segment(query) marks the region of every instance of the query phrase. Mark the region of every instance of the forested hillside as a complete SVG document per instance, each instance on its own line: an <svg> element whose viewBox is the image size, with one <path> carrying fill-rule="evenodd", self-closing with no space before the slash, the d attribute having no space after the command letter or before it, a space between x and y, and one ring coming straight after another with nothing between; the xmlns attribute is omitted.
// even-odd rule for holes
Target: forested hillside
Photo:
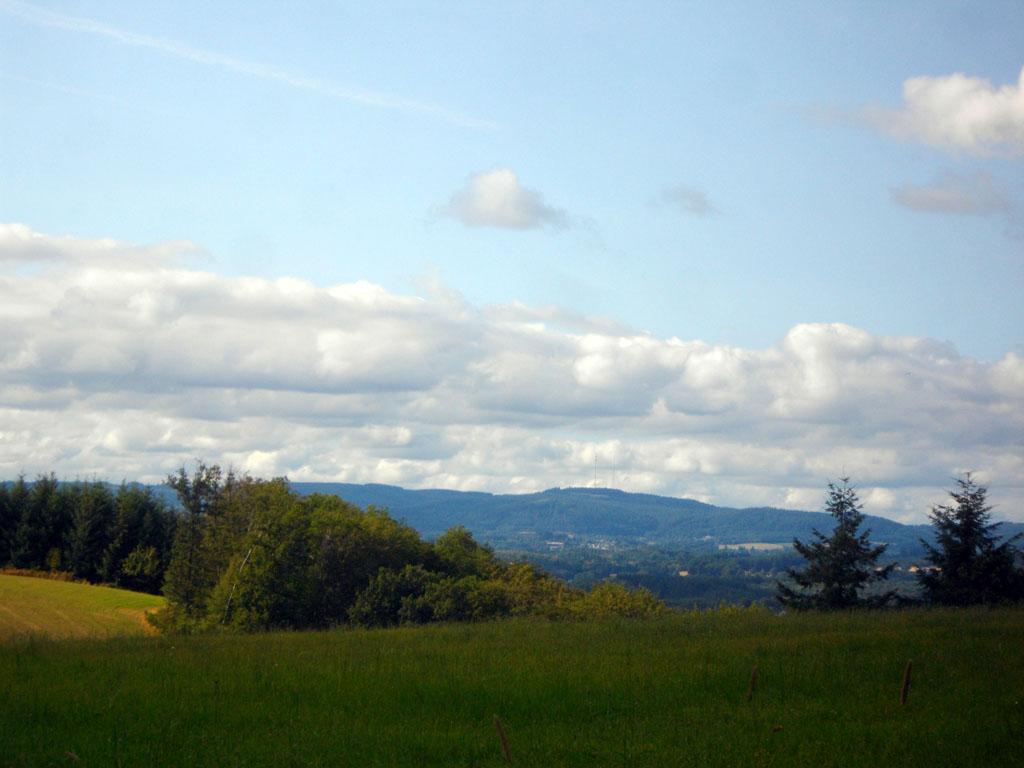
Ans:
<svg viewBox="0 0 1024 768"><path fill-rule="evenodd" d="M790 544L794 538L807 538L813 528L828 529L832 524L829 514L761 507L741 509L715 506L692 500L598 488L551 489L540 493L499 495L441 490L408 490L393 486L298 482L291 485L299 493L331 493L360 505L371 503L388 508L391 514L430 537L456 524L465 525L478 538L501 548L546 549L546 542L579 539L612 541L621 546L653 544L675 548L711 547L752 542ZM890 556L918 557L923 553L918 539L931 540L932 528L926 525L909 526L868 514L865 523L876 540L889 543ZM1008 535L1024 529L1023 524L1006 524L1002 532Z"/></svg>

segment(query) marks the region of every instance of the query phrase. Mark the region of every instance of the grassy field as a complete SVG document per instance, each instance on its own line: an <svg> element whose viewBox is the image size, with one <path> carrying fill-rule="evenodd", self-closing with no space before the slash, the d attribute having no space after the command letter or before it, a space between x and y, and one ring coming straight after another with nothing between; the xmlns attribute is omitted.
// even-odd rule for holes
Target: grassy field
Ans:
<svg viewBox="0 0 1024 768"><path fill-rule="evenodd" d="M0 574L0 643L28 636L59 638L105 637L144 634L150 629L144 617L146 611L162 606L165 602L162 597L122 590L64 581Z"/></svg>
<svg viewBox="0 0 1024 768"><path fill-rule="evenodd" d="M780 616L746 610L677 615L659 621L562 624L526 621L367 631L9 643L0 650L0 766L496 766L505 764L492 718L497 713L505 726L514 766L884 766L1007 766L1024 765L1024 610L974 610ZM903 669L913 659L912 687L905 707L898 702ZM746 700L752 667L760 670L752 700Z"/></svg>

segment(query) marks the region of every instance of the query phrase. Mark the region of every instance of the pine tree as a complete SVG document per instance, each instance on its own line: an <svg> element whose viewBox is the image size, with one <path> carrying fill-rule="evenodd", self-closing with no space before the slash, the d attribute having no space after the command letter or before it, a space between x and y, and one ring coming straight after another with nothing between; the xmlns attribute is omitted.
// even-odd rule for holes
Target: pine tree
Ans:
<svg viewBox="0 0 1024 768"><path fill-rule="evenodd" d="M114 498L103 483L94 482L84 485L81 489L74 512L70 544L70 554L71 568L76 577L94 581L99 580L103 556L109 545L110 530L114 516Z"/></svg>
<svg viewBox="0 0 1024 768"><path fill-rule="evenodd" d="M1024 599L1024 572L1015 566L1016 550L1014 544L1021 534L1000 543L997 529L1000 524L990 522L991 507L986 502L987 488L976 483L969 472L956 480L957 488L949 492L956 506L938 505L933 507L930 516L935 532L936 547L922 540L931 567L918 572L918 579L927 602L948 605L965 605Z"/></svg>
<svg viewBox="0 0 1024 768"><path fill-rule="evenodd" d="M20 547L19 542L19 531L22 519L26 513L28 507L29 489L23 474L19 476L9 487L6 495L6 509L2 521L4 540L4 550L0 555L0 563L19 566Z"/></svg>
<svg viewBox="0 0 1024 768"><path fill-rule="evenodd" d="M41 476L29 487L21 477L11 493L18 498L18 504L22 509L15 536L13 559L15 565L20 568L43 569L46 565L50 539L49 521L50 517L48 509L52 490L48 476Z"/></svg>
<svg viewBox="0 0 1024 768"><path fill-rule="evenodd" d="M100 573L104 582L121 584L121 572L123 560L140 544L142 520L146 509L152 498L150 491L128 486L123 481L115 497L115 514L111 527L109 544L102 558Z"/></svg>
<svg viewBox="0 0 1024 768"><path fill-rule="evenodd" d="M14 515L7 484L0 481L0 567L9 564L12 558L13 542L18 520Z"/></svg>
<svg viewBox="0 0 1024 768"><path fill-rule="evenodd" d="M864 517L858 495L845 476L839 485L829 482L825 510L835 518L837 524L829 537L813 530L814 541L806 543L794 538L794 548L808 563L803 570L789 569L787 573L798 589L781 582L777 582L777 599L785 606L800 610L834 610L861 607L882 607L895 598L895 592L889 591L869 597L862 597L861 592L872 583L885 580L894 565L876 567L877 560L885 551L886 545L872 545L869 540L870 530L858 533Z"/></svg>

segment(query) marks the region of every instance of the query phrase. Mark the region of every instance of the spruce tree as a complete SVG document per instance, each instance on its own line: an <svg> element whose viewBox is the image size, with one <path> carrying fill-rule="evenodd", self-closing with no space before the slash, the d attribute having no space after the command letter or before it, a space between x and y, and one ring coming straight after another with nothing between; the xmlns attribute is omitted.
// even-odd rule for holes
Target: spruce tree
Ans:
<svg viewBox="0 0 1024 768"><path fill-rule="evenodd" d="M14 515L7 484L0 481L0 567L8 565L11 561L14 538L18 520Z"/></svg>
<svg viewBox="0 0 1024 768"><path fill-rule="evenodd" d="M886 580L894 564L878 568L876 564L887 545L872 545L869 540L870 531L858 532L864 518L858 496L845 476L839 484L829 483L825 509L837 522L831 535L826 537L817 530L813 531L814 540L808 543L794 539L794 548L808 563L802 570L790 569L786 572L797 588L777 582L777 599L785 606L800 610L835 610L862 607L882 607L895 598L895 592L889 591L868 597L861 594L871 583Z"/></svg>
<svg viewBox="0 0 1024 768"><path fill-rule="evenodd" d="M1017 551L1014 545L1020 534L1002 542L996 531L1000 524L990 522L991 507L986 502L987 488L976 483L969 473L955 480L957 488L949 492L956 505L937 505L933 507L930 516L935 532L935 547L922 540L930 567L917 572L925 601L946 605L966 605L1024 599L1024 573L1015 564Z"/></svg>
<svg viewBox="0 0 1024 768"><path fill-rule="evenodd" d="M50 498L50 485L46 476L41 476L29 487L21 477L12 490L12 496L16 499L15 504L22 509L15 535L13 561L18 568L42 569L46 566L46 562L50 539L48 503Z"/></svg>
<svg viewBox="0 0 1024 768"><path fill-rule="evenodd" d="M107 487L101 482L92 482L82 486L74 512L70 543L70 553L71 569L76 577L92 581L98 580L101 576L101 567L104 555L109 545L110 530L114 517L114 499Z"/></svg>
<svg viewBox="0 0 1024 768"><path fill-rule="evenodd" d="M0 562L13 565L20 566L20 547L19 538L21 522L26 513L28 506L29 488L22 473L9 487L6 499L6 510L3 525L5 539L3 553L0 553Z"/></svg>
<svg viewBox="0 0 1024 768"><path fill-rule="evenodd" d="M109 583L121 583L121 572L123 560L140 544L142 522L145 509L151 498L150 491L128 486L123 481L115 497L115 510L114 519L111 527L109 544L102 558L100 570L102 579Z"/></svg>

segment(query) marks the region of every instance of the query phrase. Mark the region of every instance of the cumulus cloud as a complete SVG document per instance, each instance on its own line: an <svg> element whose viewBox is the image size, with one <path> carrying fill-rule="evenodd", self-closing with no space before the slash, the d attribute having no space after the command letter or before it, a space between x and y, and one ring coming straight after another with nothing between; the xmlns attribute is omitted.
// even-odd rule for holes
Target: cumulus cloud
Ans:
<svg viewBox="0 0 1024 768"><path fill-rule="evenodd" d="M662 202L669 204L684 214L700 217L707 217L717 215L719 210L702 190L685 186L676 186L665 190L661 196Z"/></svg>
<svg viewBox="0 0 1024 768"><path fill-rule="evenodd" d="M925 185L906 184L890 190L893 201L902 206L919 212L979 215L1008 214L1013 207L1008 193L987 173L961 174L946 172Z"/></svg>
<svg viewBox="0 0 1024 768"><path fill-rule="evenodd" d="M1017 83L995 86L987 79L956 73L945 76L921 76L908 79L902 84L903 106L899 109L871 106L862 110L862 117L879 131L900 138L920 142L948 150L960 151L977 155L1024 155L1024 67Z"/></svg>
<svg viewBox="0 0 1024 768"><path fill-rule="evenodd" d="M70 261L95 264L106 263L166 263L178 260L185 256L196 255L203 251L194 244L187 241L176 241L147 246L131 245L108 238L90 240L65 236L53 236L40 233L21 223L0 223L0 264L23 264Z"/></svg>
<svg viewBox="0 0 1024 768"><path fill-rule="evenodd" d="M515 172L507 168L498 168L473 175L465 187L455 193L447 204L439 210L440 214L454 218L471 227L491 227L511 229L528 229L565 226L567 219L565 212L547 205L539 193L521 185Z"/></svg>
<svg viewBox="0 0 1024 768"><path fill-rule="evenodd" d="M91 259L98 242L39 235L50 249L46 271L23 271L17 266L32 254L37 233L6 226L0 233L0 323L0 478L52 469L63 475L156 480L195 455L268 476L497 491L526 491L592 482L595 459L601 480L626 489L696 497L721 503L817 506L825 480L847 473L861 485L874 513L920 522L957 470L985 469L1000 515L1020 517L1024 499L1024 361L1013 352L990 364L961 356L951 346L923 338L882 337L842 324L798 324L774 346L756 350L639 333L612 322L519 305L479 309L449 292L426 298L396 294L366 282L320 287L302 280L227 277L139 256L140 247L106 241L103 259Z"/></svg>

